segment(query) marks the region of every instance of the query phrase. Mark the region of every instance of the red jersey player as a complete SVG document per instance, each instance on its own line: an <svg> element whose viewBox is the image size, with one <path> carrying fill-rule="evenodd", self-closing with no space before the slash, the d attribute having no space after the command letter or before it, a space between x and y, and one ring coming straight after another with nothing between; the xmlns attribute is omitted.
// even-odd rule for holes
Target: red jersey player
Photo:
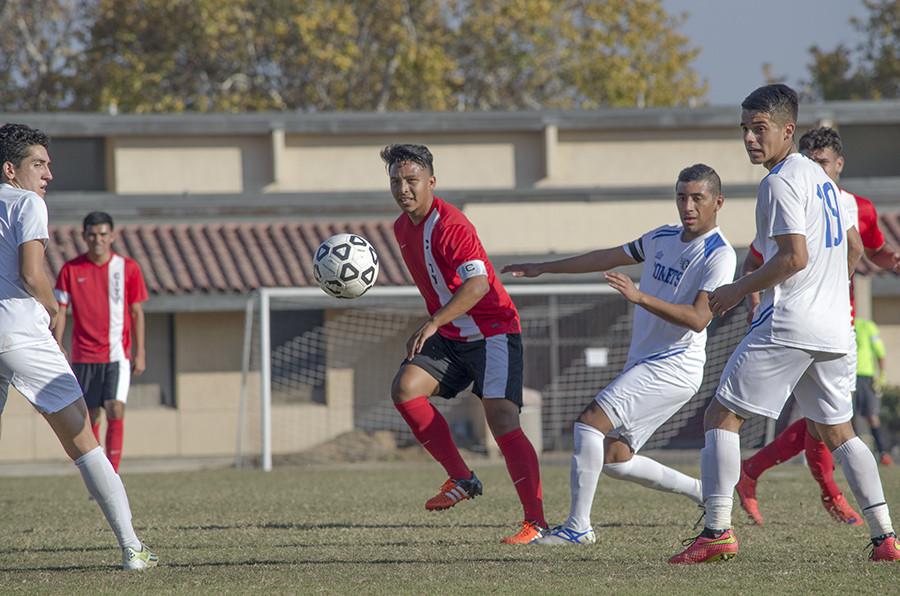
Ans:
<svg viewBox="0 0 900 596"><path fill-rule="evenodd" d="M114 253L111 248L115 238L114 225L110 214L92 211L83 221L83 236L89 251L63 264L56 283L56 295L60 310L60 321L53 333L62 348L66 310L71 308L73 316L72 347L69 357L89 408L94 435L99 439L99 420L101 407L105 409L107 418L106 453L117 472L121 458L123 439L124 413L131 375L141 375L146 368L144 312L141 305L147 298L147 291L140 268L134 260ZM134 346L134 356L132 360L132 339Z"/></svg>
<svg viewBox="0 0 900 596"><path fill-rule="evenodd" d="M863 525L863 519L849 504L834 481L834 465L831 453L805 418L801 418L787 428L772 441L753 456L742 462L741 478L736 487L741 505L755 523L763 524L756 494L756 481L765 470L790 459L805 450L808 465L813 476L821 487L823 506L837 521L854 525ZM893 246L886 243L877 221L878 215L871 201L842 189L843 197L856 205L858 213L857 227L867 258L879 267L897 272L900 268L900 255ZM799 147L801 152L821 165L829 177L837 183L844 166L843 148L841 138L835 130L827 127L820 127L807 132L800 138ZM873 434L879 439L878 430L873 429ZM855 380L856 370L849 372ZM851 310L853 305L853 294L851 288Z"/></svg>
<svg viewBox="0 0 900 596"><path fill-rule="evenodd" d="M389 145L380 152L389 174L392 195L403 212L394 224L394 233L404 260L426 304L430 317L408 340L406 358L394 379L391 392L394 404L422 446L443 466L449 477L437 495L424 504L427 510L443 510L482 494L482 484L460 455L445 419L429 400L432 395L450 399L474 382L473 390L482 400L487 422L504 458L525 513L520 531L502 540L508 544L526 544L541 536L547 526L543 512L538 455L520 427L519 413L522 403L523 354L518 313L488 259L473 225L459 210L432 194L436 183L431 152L422 145Z"/></svg>

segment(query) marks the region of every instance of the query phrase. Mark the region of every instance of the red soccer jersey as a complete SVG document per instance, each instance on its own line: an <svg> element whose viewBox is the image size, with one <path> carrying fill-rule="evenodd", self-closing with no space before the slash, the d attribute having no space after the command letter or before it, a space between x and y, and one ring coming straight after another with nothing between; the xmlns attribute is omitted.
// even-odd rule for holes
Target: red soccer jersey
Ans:
<svg viewBox="0 0 900 596"><path fill-rule="evenodd" d="M852 195L856 202L858 213L857 229L861 237L862 243L865 249L878 250L885 244L885 239L883 234L878 225L878 214L872 202L867 198L844 191ZM851 320L855 320L855 293L853 283L853 277L851 277L850 306L851 304Z"/></svg>
<svg viewBox="0 0 900 596"><path fill-rule="evenodd" d="M90 261L86 255L81 255L65 263L60 271L56 285L56 295L58 302L72 310L73 320L71 360L77 363L96 363L117 362L131 357L131 304L145 301L148 296L141 270L134 260L113 253L112 257L103 265L97 265Z"/></svg>
<svg viewBox="0 0 900 596"><path fill-rule="evenodd" d="M520 333L521 328L517 309L494 271L473 225L458 209L435 196L432 208L423 221L416 226L405 213L394 222L394 231L403 259L425 301L428 311L432 315L447 303L460 286L469 278L476 275L487 275L490 291L468 312L440 328L439 332L448 339L460 341L474 341L501 334Z"/></svg>

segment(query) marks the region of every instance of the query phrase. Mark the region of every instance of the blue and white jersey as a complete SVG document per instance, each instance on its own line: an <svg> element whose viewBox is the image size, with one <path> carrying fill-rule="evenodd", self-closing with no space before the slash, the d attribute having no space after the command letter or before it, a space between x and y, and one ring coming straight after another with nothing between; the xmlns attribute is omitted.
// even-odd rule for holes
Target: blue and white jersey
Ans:
<svg viewBox="0 0 900 596"><path fill-rule="evenodd" d="M810 350L844 354L850 348L846 324L850 319L849 285L846 232L849 221L840 197L840 191L818 164L798 153L794 153L774 167L759 186L756 208L757 231L753 244L766 263L777 254L776 236L794 234L805 236L808 253L807 266L786 280L765 291L751 327L768 333L773 343Z"/></svg>
<svg viewBox="0 0 900 596"><path fill-rule="evenodd" d="M711 292L720 286L733 281L736 268L736 253L718 227L695 239L685 242L680 238L684 229L680 226L662 226L623 246L629 256L644 265L640 281L640 291L673 304L693 304L699 291ZM670 323L637 305L634 314L632 337L626 369L641 361L662 359L686 352L696 353L705 360L706 329L698 333L687 328Z"/></svg>

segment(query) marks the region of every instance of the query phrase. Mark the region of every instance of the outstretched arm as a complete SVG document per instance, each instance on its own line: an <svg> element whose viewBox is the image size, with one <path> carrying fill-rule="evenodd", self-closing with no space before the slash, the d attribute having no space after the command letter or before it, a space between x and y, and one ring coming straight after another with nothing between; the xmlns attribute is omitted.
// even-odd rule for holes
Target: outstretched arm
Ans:
<svg viewBox="0 0 900 596"><path fill-rule="evenodd" d="M884 243L879 249L872 249L866 248L865 253L868 259L877 266L883 269L900 273L900 252L892 245L888 243Z"/></svg>
<svg viewBox="0 0 900 596"><path fill-rule="evenodd" d="M698 291L693 304L674 304L640 291L626 274L611 272L604 275L610 286L620 292L628 301L645 309L668 322L686 328L699 333L708 325L712 318L712 313L709 307L708 293L704 291Z"/></svg>
<svg viewBox="0 0 900 596"><path fill-rule="evenodd" d="M602 249L560 260L532 263L511 264L503 267L500 273L512 273L513 277L536 277L545 273L565 273L574 274L607 271L615 267L639 263L630 256L620 247Z"/></svg>

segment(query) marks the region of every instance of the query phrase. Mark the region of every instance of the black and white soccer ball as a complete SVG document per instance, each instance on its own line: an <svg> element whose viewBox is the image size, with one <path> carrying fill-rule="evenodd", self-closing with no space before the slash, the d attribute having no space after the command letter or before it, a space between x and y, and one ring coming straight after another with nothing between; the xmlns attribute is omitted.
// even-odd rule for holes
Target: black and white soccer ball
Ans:
<svg viewBox="0 0 900 596"><path fill-rule="evenodd" d="M323 242L318 248L314 256L313 270L316 281L324 292L336 298L351 299L360 297L375 284L379 270L378 256L373 246L362 236L344 233L332 236Z"/></svg>

